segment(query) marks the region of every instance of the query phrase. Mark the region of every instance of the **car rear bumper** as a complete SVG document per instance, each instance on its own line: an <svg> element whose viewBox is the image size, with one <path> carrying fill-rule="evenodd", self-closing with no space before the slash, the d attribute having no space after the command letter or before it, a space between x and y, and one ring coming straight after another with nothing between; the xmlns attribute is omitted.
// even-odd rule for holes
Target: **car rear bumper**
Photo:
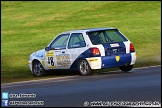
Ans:
<svg viewBox="0 0 162 108"><path fill-rule="evenodd" d="M102 65L101 58L102 57L93 57L91 58L86 58L92 70L93 69L101 69L101 63Z"/></svg>
<svg viewBox="0 0 162 108"><path fill-rule="evenodd" d="M92 70L93 69L101 69L115 67L122 66L131 65L135 64L136 60L136 54L135 52L133 53L121 54L117 55L107 56L98 57L86 58Z"/></svg>
<svg viewBox="0 0 162 108"><path fill-rule="evenodd" d="M130 53L118 55L106 56L101 57L102 63L102 64L101 68L105 68L114 67L122 66L133 65L135 63L136 59L136 53L134 52L135 53Z"/></svg>

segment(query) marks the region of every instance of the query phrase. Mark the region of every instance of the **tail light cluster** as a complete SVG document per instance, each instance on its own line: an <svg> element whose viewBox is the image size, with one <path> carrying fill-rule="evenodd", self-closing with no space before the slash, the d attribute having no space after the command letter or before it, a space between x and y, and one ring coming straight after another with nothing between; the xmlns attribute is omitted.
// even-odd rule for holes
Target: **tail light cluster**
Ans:
<svg viewBox="0 0 162 108"><path fill-rule="evenodd" d="M94 48L90 48L90 50L93 56L100 56L101 54L99 49L95 47ZM133 52L135 52L135 49L133 44L131 42L130 45L130 53Z"/></svg>
<svg viewBox="0 0 162 108"><path fill-rule="evenodd" d="M91 52L93 56L99 56L100 54L100 52L98 48L94 47L95 48L90 48Z"/></svg>
<svg viewBox="0 0 162 108"><path fill-rule="evenodd" d="M130 45L130 53L133 52L135 52L135 49L133 44L131 42Z"/></svg>

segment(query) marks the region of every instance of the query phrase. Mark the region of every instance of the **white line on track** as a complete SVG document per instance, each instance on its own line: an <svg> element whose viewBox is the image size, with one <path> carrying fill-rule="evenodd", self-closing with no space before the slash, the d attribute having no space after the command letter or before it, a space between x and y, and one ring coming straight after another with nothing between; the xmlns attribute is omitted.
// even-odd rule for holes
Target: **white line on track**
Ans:
<svg viewBox="0 0 162 108"><path fill-rule="evenodd" d="M140 69L147 68L158 67L162 65L157 65L155 66L150 66L146 67L134 68L135 69Z"/></svg>
<svg viewBox="0 0 162 108"><path fill-rule="evenodd" d="M65 77L51 78L45 79L33 80L27 81L15 82L11 83L7 83L1 84L1 88L3 86L11 85L15 84L13 85L18 84L27 83L34 82L38 82L39 83L41 81L48 81L48 82L55 79L55 82L62 81L66 81L71 80L66 78L72 78L77 76L67 76Z"/></svg>
<svg viewBox="0 0 162 108"><path fill-rule="evenodd" d="M76 76L69 76L54 78L43 79L35 80L25 81L17 82L7 83L1 84L1 89L3 85L4 86L15 84L29 83L32 82L38 82L39 83L41 81L48 81L52 80L64 81L73 80L68 78L74 78L79 75L74 75ZM140 69L148 68L157 67L161 66L162 65L158 65L154 66L143 67L137 68L133 68L133 70ZM108 71L111 72L118 72L122 70L116 70L114 71ZM66 80L61 80L61 79L65 79ZM58 81L56 81L56 82L57 82Z"/></svg>
<svg viewBox="0 0 162 108"><path fill-rule="evenodd" d="M155 66L150 66L146 67L134 68L131 70L135 70L148 68L158 67L162 65L157 65ZM118 72L122 70L116 70L114 71L108 71L111 72Z"/></svg>
<svg viewBox="0 0 162 108"><path fill-rule="evenodd" d="M37 85L42 84L40 85L46 84L52 82L56 82L69 81L73 79L61 79L63 80L59 80L49 81L51 80L44 82L40 82L39 80L34 83L29 83L24 85L30 86L28 85ZM9 83L11 84L6 84L0 87L2 88L6 88L10 87L21 86L21 84L23 84L23 82L21 83L13 84ZM39 82L38 83L38 81L39 81Z"/></svg>

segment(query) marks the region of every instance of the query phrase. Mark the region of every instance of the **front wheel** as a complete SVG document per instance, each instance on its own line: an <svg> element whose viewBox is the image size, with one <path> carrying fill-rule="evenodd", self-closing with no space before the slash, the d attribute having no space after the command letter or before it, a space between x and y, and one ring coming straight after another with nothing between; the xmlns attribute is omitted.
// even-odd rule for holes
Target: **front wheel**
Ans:
<svg viewBox="0 0 162 108"><path fill-rule="evenodd" d="M88 60L82 59L81 59L78 64L79 70L81 75L84 76L92 75L93 73L93 72L90 67L88 62L86 61Z"/></svg>
<svg viewBox="0 0 162 108"><path fill-rule="evenodd" d="M39 61L35 61L33 64L33 75L37 77L46 76L47 74L42 65Z"/></svg>
<svg viewBox="0 0 162 108"><path fill-rule="evenodd" d="M126 72L132 70L133 66L134 65L130 65L126 66L122 66L118 67L123 71Z"/></svg>

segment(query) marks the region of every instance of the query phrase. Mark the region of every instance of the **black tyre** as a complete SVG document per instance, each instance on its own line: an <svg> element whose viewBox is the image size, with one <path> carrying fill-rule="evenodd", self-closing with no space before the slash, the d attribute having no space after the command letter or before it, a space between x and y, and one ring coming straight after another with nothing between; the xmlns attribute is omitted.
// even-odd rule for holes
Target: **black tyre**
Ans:
<svg viewBox="0 0 162 108"><path fill-rule="evenodd" d="M123 71L126 72L132 70L133 66L134 65L130 65L126 66L122 66L118 67Z"/></svg>
<svg viewBox="0 0 162 108"><path fill-rule="evenodd" d="M34 61L32 71L33 69L33 75L37 77L46 76L47 74L47 73L44 69L42 65L39 61Z"/></svg>
<svg viewBox="0 0 162 108"><path fill-rule="evenodd" d="M88 62L86 61L88 60L82 59L80 60L79 61L78 66L80 74L83 76L86 76L94 74L93 73L93 72L90 67Z"/></svg>

